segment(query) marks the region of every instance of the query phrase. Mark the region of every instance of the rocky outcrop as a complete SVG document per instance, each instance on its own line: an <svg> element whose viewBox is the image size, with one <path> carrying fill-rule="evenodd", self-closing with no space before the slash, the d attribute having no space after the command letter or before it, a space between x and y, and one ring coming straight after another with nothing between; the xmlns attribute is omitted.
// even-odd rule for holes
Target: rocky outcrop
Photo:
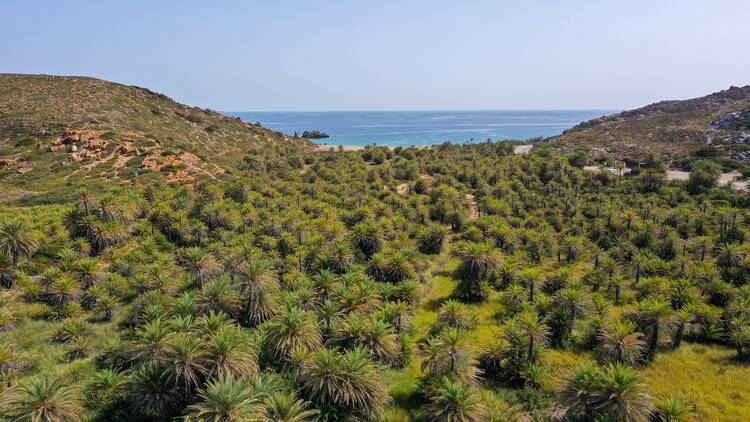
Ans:
<svg viewBox="0 0 750 422"><path fill-rule="evenodd" d="M735 112L726 114L714 120L709 123L709 128L725 130L737 130L750 129L750 107L741 112Z"/></svg>
<svg viewBox="0 0 750 422"><path fill-rule="evenodd" d="M331 137L327 134L319 131L304 131L302 135L302 138L311 139L318 139L327 138Z"/></svg>
<svg viewBox="0 0 750 422"><path fill-rule="evenodd" d="M750 134L742 132L743 133L737 133L727 137L716 140L715 143L722 144L741 144L750 145Z"/></svg>

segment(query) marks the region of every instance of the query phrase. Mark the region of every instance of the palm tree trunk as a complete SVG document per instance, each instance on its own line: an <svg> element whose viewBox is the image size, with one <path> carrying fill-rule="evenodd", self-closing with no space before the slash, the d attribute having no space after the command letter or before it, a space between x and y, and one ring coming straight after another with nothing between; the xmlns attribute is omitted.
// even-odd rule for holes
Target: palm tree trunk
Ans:
<svg viewBox="0 0 750 422"><path fill-rule="evenodd" d="M636 266L636 278L635 282L636 286L639 282L640 280L641 266L639 262Z"/></svg>
<svg viewBox="0 0 750 422"><path fill-rule="evenodd" d="M532 280L529 285L529 302L534 302L534 289L535 291L534 283Z"/></svg>
<svg viewBox="0 0 750 422"><path fill-rule="evenodd" d="M659 324L657 320L653 325L652 335L649 343L648 356L650 361L654 359L657 349L658 344L659 328Z"/></svg>
<svg viewBox="0 0 750 422"><path fill-rule="evenodd" d="M680 323L676 331L673 341L673 348L677 349L678 348L680 347L682 339L684 335L685 323Z"/></svg>
<svg viewBox="0 0 750 422"><path fill-rule="evenodd" d="M534 346L534 340L533 336L529 336L529 341L528 355L527 359L529 364L533 364Z"/></svg>
<svg viewBox="0 0 750 422"><path fill-rule="evenodd" d="M620 303L621 287L619 283L615 283L615 304L619 305Z"/></svg>

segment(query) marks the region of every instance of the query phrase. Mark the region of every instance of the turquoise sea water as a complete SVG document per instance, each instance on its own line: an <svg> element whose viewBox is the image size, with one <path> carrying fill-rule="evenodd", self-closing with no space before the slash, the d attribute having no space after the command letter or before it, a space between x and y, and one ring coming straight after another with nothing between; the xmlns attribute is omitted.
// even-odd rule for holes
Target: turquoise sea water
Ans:
<svg viewBox="0 0 750 422"><path fill-rule="evenodd" d="M556 135L578 123L615 112L611 110L556 110L552 111L408 111L386 112L226 112L226 114L239 117L246 122L259 122L264 126L290 135L308 130L316 130L329 134L330 138L314 140L318 143L332 145L361 145L374 144L388 146L431 145L450 141L455 143L476 142L487 140L524 140L537 137L546 137Z"/></svg>

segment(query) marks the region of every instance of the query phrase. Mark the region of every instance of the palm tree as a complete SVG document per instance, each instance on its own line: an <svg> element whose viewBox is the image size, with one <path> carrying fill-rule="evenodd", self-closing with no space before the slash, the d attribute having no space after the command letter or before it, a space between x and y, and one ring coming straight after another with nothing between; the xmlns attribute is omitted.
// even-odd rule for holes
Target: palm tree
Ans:
<svg viewBox="0 0 750 422"><path fill-rule="evenodd" d="M528 344L527 362L531 365L535 360L535 345L542 346L547 344L549 335L550 334L548 326L542 322L538 316L534 312L529 312L521 315L519 318L520 327L524 336L527 338Z"/></svg>
<svg viewBox="0 0 750 422"><path fill-rule="evenodd" d="M598 400L597 395L597 391L603 379L603 375L598 367L592 362L584 362L571 373L564 385L558 394L558 402L561 406L566 417L571 420L587 420L592 419L595 413Z"/></svg>
<svg viewBox="0 0 750 422"><path fill-rule="evenodd" d="M203 285L196 301L202 312L207 313L211 311L218 312L223 312L230 316L237 316L240 303L240 295L238 286L232 281L230 277L225 274L207 282Z"/></svg>
<svg viewBox="0 0 750 422"><path fill-rule="evenodd" d="M536 267L531 267L523 270L519 272L518 277L519 281L527 287L528 291L528 301L533 304L535 297L536 286L541 276L541 270Z"/></svg>
<svg viewBox="0 0 750 422"><path fill-rule="evenodd" d="M156 361L165 362L168 348L171 337L171 334L166 324L162 323L161 319L155 319L146 324L137 331L137 340L134 345L134 358L141 361Z"/></svg>
<svg viewBox="0 0 750 422"><path fill-rule="evenodd" d="M671 329L675 321L675 315L674 311L669 303L663 300L656 298L638 303L636 307L636 317L646 328L650 328L651 330L647 351L647 358L650 362L655 356L659 341L659 337L663 329L667 330Z"/></svg>
<svg viewBox="0 0 750 422"><path fill-rule="evenodd" d="M332 294L337 284L337 279L336 275L332 272L327 270L321 270L313 279L315 289L318 293L318 299L321 303L326 301Z"/></svg>
<svg viewBox="0 0 750 422"><path fill-rule="evenodd" d="M335 321L339 318L341 314L339 305L335 302L331 301L324 301L318 309L318 316L321 326L321 328L325 336L329 336L333 327Z"/></svg>
<svg viewBox="0 0 750 422"><path fill-rule="evenodd" d="M469 311L464 304L454 300L447 300L440 308L438 314L438 321L441 325L453 328L465 330L472 330L476 325L478 319L475 314Z"/></svg>
<svg viewBox="0 0 750 422"><path fill-rule="evenodd" d="M111 369L102 369L94 373L92 382L87 386L85 398L88 408L97 408L103 411L99 414L105 419L113 419L117 411L121 409L124 404L124 394L128 385L128 374Z"/></svg>
<svg viewBox="0 0 750 422"><path fill-rule="evenodd" d="M330 264L330 269L339 274L346 272L348 266L354 262L354 255L351 253L350 248L344 241L336 240L333 244L329 252Z"/></svg>
<svg viewBox="0 0 750 422"><path fill-rule="evenodd" d="M207 365L207 373L209 377L224 377L232 375L238 377L248 377L256 375L259 371L257 360L257 354L254 345L249 343L242 332L235 326L227 326L208 338L206 344L205 360Z"/></svg>
<svg viewBox="0 0 750 422"><path fill-rule="evenodd" d="M608 366L604 372L602 382L595 395L597 404L596 411L617 421L630 422L648 421L655 409L650 396L643 392L644 387L634 370L626 366L617 364Z"/></svg>
<svg viewBox="0 0 750 422"><path fill-rule="evenodd" d="M373 357L382 362L386 363L395 361L400 352L400 345L397 337L392 327L387 323L380 319L371 319L366 325L360 343L363 348L371 353Z"/></svg>
<svg viewBox="0 0 750 422"><path fill-rule="evenodd" d="M336 327L336 331L331 341L337 345L346 349L350 349L358 346L364 334L366 323L364 317L356 313L351 313L342 319Z"/></svg>
<svg viewBox="0 0 750 422"><path fill-rule="evenodd" d="M88 189L84 188L79 188L76 193L77 199L75 205L75 207L82 210L86 213L93 213L96 208L96 199L92 193Z"/></svg>
<svg viewBox="0 0 750 422"><path fill-rule="evenodd" d="M193 279L199 288L207 281L214 277L221 271L221 267L212 254L208 251L199 247L191 247L181 250L178 256L178 262L183 266L185 270Z"/></svg>
<svg viewBox="0 0 750 422"><path fill-rule="evenodd" d="M84 410L79 400L79 394L77 390L65 384L62 378L48 375L43 375L31 379L22 385L11 395L6 409L13 420L18 422L27 421L32 422L55 421L80 421Z"/></svg>
<svg viewBox="0 0 750 422"><path fill-rule="evenodd" d="M691 306L690 308L683 309L676 313L675 318L675 325L674 334L672 340L672 347L676 349L680 347L683 338L686 332L691 332L694 328L695 316Z"/></svg>
<svg viewBox="0 0 750 422"><path fill-rule="evenodd" d="M746 321L741 318L735 318L730 324L727 336L728 340L735 346L738 358L743 359L747 357L748 353L745 349L750 346L750 326Z"/></svg>
<svg viewBox="0 0 750 422"><path fill-rule="evenodd" d="M438 381L436 386L432 387L428 393L428 401L424 408L425 415L430 421L443 422L481 422L487 420L488 414L486 407L483 405L479 395L470 384L460 380L454 380L448 377L444 377Z"/></svg>
<svg viewBox="0 0 750 422"><path fill-rule="evenodd" d="M19 259L31 255L36 245L34 238L30 235L29 230L21 220L12 217L0 226L0 254L4 254L10 256L12 260L13 267L17 269Z"/></svg>
<svg viewBox="0 0 750 422"><path fill-rule="evenodd" d="M97 260L92 258L84 258L79 260L73 268L73 272L78 280L80 281L83 287L87 289L91 287L104 277L105 273L103 272L101 263Z"/></svg>
<svg viewBox="0 0 750 422"><path fill-rule="evenodd" d="M279 285L278 278L269 261L260 259L256 259L248 262L236 275L236 280L240 283L243 304L240 319L243 324L253 326L261 323L273 317L278 311L278 306L272 295L273 292L277 290Z"/></svg>
<svg viewBox="0 0 750 422"><path fill-rule="evenodd" d="M563 245L562 245L566 252L566 263L569 264L576 259L582 250L583 240L581 237L573 236L566 236L563 240Z"/></svg>
<svg viewBox="0 0 750 422"><path fill-rule="evenodd" d="M302 383L302 391L306 398L314 403L326 413L330 413L338 417L345 418L349 416L366 420L377 420L382 417L385 406L390 402L390 398L382 382L378 367L371 361L367 352L357 348L342 354L336 351L325 348L320 348L310 354L302 365L301 377Z"/></svg>
<svg viewBox="0 0 750 422"><path fill-rule="evenodd" d="M259 399L249 384L243 379L238 379L231 376L223 376L217 379L209 381L205 387L198 392L199 401L187 408L188 414L185 421L206 422L237 422L263 420L266 416L265 408L261 404Z"/></svg>
<svg viewBox="0 0 750 422"><path fill-rule="evenodd" d="M16 277L16 271L11 258L3 253L0 253L0 285L9 289L12 287Z"/></svg>
<svg viewBox="0 0 750 422"><path fill-rule="evenodd" d="M270 320L265 328L263 341L264 345L263 352L275 360L287 359L295 349L299 349L311 351L316 349L322 345L322 337L314 313L304 311L296 307L288 307L277 316Z"/></svg>
<svg viewBox="0 0 750 422"><path fill-rule="evenodd" d="M555 297L557 304L567 309L570 315L571 321L570 332L572 329L579 316L583 315L589 303L589 299L580 283L572 284L558 291Z"/></svg>
<svg viewBox="0 0 750 422"><path fill-rule="evenodd" d="M294 393L276 392L266 398L263 403L266 410L265 422L303 422L312 420L320 411L313 409L308 409L310 403L298 398Z"/></svg>
<svg viewBox="0 0 750 422"><path fill-rule="evenodd" d="M479 280L487 277L492 274L502 262L502 257L498 250L490 243L477 243L464 241L458 244L454 253L461 261L459 272L462 276L472 280Z"/></svg>
<svg viewBox="0 0 750 422"><path fill-rule="evenodd" d="M469 381L473 381L477 379L481 372L476 366L477 362L467 344L467 332L453 328L449 328L442 331L436 336L429 339L423 350L424 359L421 366L421 370L429 372L431 378L435 378L448 375Z"/></svg>
<svg viewBox="0 0 750 422"><path fill-rule="evenodd" d="M133 411L146 418L155 419L167 418L176 414L182 406L182 393L170 379L170 369L157 361L150 361L140 366L132 373L128 387L129 400Z"/></svg>
<svg viewBox="0 0 750 422"><path fill-rule="evenodd" d="M352 240L354 244L364 255L368 259L381 248L383 241L382 227L374 220L370 219L366 219L356 224L353 229L352 234Z"/></svg>
<svg viewBox="0 0 750 422"><path fill-rule="evenodd" d="M470 299L477 299L482 298L486 295L483 290L482 282L495 273L502 260L502 256L495 246L489 242L481 243L467 242L465 241L458 244L454 254L461 262L458 269L458 274L461 281L457 290L459 297Z"/></svg>
<svg viewBox="0 0 750 422"><path fill-rule="evenodd" d="M605 326L597 337L599 344L598 354L601 360L605 362L620 363L631 365L635 365L641 357L647 344L642 340L643 334L639 332L635 332L635 324L627 321L623 322L617 321L614 324Z"/></svg>
<svg viewBox="0 0 750 422"><path fill-rule="evenodd" d="M412 314L407 303L400 301L388 302L384 304L381 310L383 316L390 325L394 327L396 334L400 335L409 332L412 327Z"/></svg>
<svg viewBox="0 0 750 422"><path fill-rule="evenodd" d="M75 279L66 274L62 274L47 287L45 294L48 302L53 305L62 306L79 299L81 295L80 283Z"/></svg>
<svg viewBox="0 0 750 422"><path fill-rule="evenodd" d="M661 400L657 405L658 420L662 422L680 422L690 420L693 412L693 407L681 397L673 396L669 396Z"/></svg>
<svg viewBox="0 0 750 422"><path fill-rule="evenodd" d="M205 355L203 343L198 337L188 333L176 335L170 342L166 354L166 360L170 367L172 381L183 389L185 393L186 400L189 398L194 388L198 386L206 369Z"/></svg>

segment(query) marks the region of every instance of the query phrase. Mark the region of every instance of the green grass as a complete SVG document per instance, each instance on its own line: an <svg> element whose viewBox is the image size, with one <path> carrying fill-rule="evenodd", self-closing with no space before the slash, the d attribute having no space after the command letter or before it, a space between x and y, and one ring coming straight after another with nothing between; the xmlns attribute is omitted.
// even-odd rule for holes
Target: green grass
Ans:
<svg viewBox="0 0 750 422"><path fill-rule="evenodd" d="M726 421L750 420L750 409L745 405L750 398L750 364L738 362L735 358L736 352L724 346L684 343L677 351L661 350L653 364L637 369L647 386L646 390L658 400L668 396L683 396L696 407L695 420ZM430 278L425 286L424 297L414 312L414 325L419 338L423 338L437 320L438 310L441 304L452 297L457 284L452 274L459 262L445 253L434 261ZM397 422L418 419L422 402L420 395L421 360L417 353L406 368L388 370L383 377L394 402L394 408L387 413L387 420ZM549 391L557 391L573 368L594 357L589 351L558 350L549 348L542 353L542 359L546 366L555 370L549 373L544 386ZM466 304L468 308L475 312L479 318L479 324L470 334L470 343L477 353L488 341L502 332L495 316L501 308L498 292L494 292L486 301ZM514 395L514 391L507 388L482 385L480 389L491 400L508 401L508 397Z"/></svg>
<svg viewBox="0 0 750 422"><path fill-rule="evenodd" d="M750 408L746 405L750 399L750 364L738 362L735 358L736 352L724 346L685 343L678 350L661 352L652 365L639 371L651 394L659 399L669 395L681 395L696 406L696 420L715 421L750 421Z"/></svg>

